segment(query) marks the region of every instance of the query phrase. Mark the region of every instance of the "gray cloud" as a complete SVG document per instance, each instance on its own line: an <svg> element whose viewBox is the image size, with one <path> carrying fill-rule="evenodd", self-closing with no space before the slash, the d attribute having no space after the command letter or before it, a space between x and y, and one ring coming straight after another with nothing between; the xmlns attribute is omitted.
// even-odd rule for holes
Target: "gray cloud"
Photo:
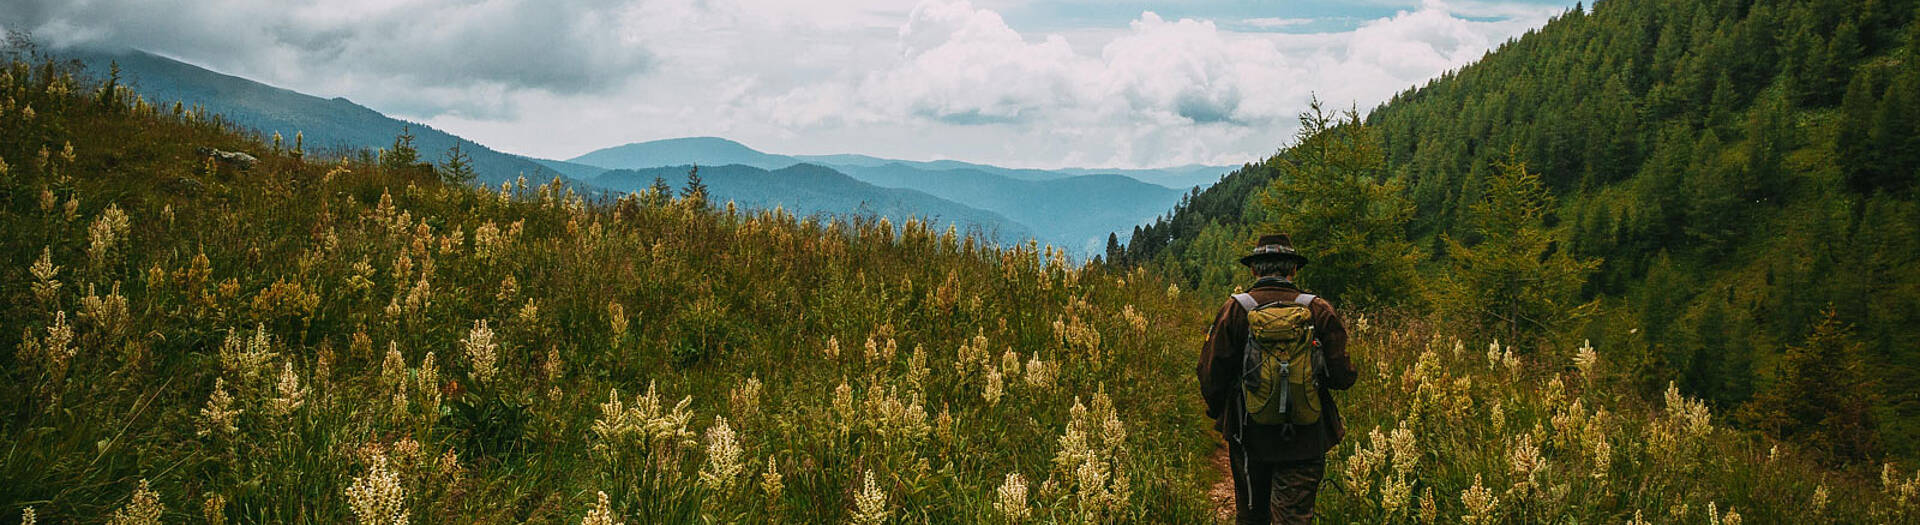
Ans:
<svg viewBox="0 0 1920 525"><path fill-rule="evenodd" d="M184 58L246 76L309 86L345 88L372 84L389 93L402 110L422 117L447 112L472 114L508 110L505 93L533 89L562 95L606 93L649 69L653 57L621 26L623 3L610 0L429 0L399 3L367 0L279 2L228 0L139 2L133 1L18 0L17 6L0 12L0 25L32 32L36 39L56 47L136 48ZM448 94L466 95L462 100L433 101Z"/></svg>

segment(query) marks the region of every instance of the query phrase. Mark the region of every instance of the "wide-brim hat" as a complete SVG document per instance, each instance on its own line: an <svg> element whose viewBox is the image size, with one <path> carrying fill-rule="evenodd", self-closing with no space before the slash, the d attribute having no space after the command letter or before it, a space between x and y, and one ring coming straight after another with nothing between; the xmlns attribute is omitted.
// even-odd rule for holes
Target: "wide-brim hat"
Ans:
<svg viewBox="0 0 1920 525"><path fill-rule="evenodd" d="M1303 267L1308 263L1308 259L1296 251L1287 234L1269 234L1260 237L1251 253L1239 259L1240 264L1248 266L1257 261L1273 259L1289 259L1295 261L1298 265Z"/></svg>

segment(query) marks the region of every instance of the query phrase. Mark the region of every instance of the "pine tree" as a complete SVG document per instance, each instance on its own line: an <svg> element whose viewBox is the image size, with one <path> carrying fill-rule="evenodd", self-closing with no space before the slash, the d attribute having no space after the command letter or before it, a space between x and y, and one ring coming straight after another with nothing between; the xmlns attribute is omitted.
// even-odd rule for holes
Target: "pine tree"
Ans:
<svg viewBox="0 0 1920 525"><path fill-rule="evenodd" d="M1876 152L1869 170L1874 187L1889 191L1897 191L1911 185L1920 166L1920 106L1920 68L1909 67L1894 75L1881 97L1869 136L1870 148Z"/></svg>
<svg viewBox="0 0 1920 525"><path fill-rule="evenodd" d="M1452 305L1462 322L1501 332L1508 341L1560 327L1566 321L1585 314L1595 303L1579 304L1579 293L1588 275L1598 267L1599 260L1575 258L1570 250L1557 245L1562 233L1545 226L1546 215L1553 207L1553 199L1537 174L1529 172L1514 148L1504 161L1497 162L1482 199L1469 205L1468 217L1479 242L1471 246L1447 235L1448 256L1454 261L1443 294L1433 302Z"/></svg>
<svg viewBox="0 0 1920 525"><path fill-rule="evenodd" d="M1388 178L1385 155L1377 129L1362 122L1354 110L1339 116L1325 112L1316 99L1302 115L1298 141L1287 156L1273 160L1279 173L1260 194L1261 209L1266 217L1258 231L1289 234L1299 250L1313 259L1301 272L1300 280L1328 298L1377 305L1402 304L1417 301L1415 264L1424 253L1406 237L1413 210L1399 181Z"/></svg>
<svg viewBox="0 0 1920 525"><path fill-rule="evenodd" d="M1877 163L1874 157L1879 153L1870 146L1870 134L1876 106L1871 69L1862 68L1852 76L1841 104L1840 121L1835 134L1834 153L1844 179L1851 190L1861 193L1869 193L1876 187L1876 181L1872 169Z"/></svg>
<svg viewBox="0 0 1920 525"><path fill-rule="evenodd" d="M1117 238L1117 233L1110 232L1106 245L1105 252L1105 258L1108 263L1116 265L1123 264L1125 261L1124 251Z"/></svg>
<svg viewBox="0 0 1920 525"><path fill-rule="evenodd" d="M450 183L463 185L472 183L477 176L472 166L471 157L464 153L458 140L454 144L446 153L439 171L442 180Z"/></svg>
<svg viewBox="0 0 1920 525"><path fill-rule="evenodd" d="M1738 419L1779 439L1792 440L1806 444L1807 450L1826 451L1840 461L1857 461L1872 458L1878 449L1875 433L1876 422L1871 409L1877 398L1868 378L1863 345L1853 339L1849 328L1837 318L1837 312L1830 306L1804 343L1788 348L1778 363L1773 383L1740 409Z"/></svg>
<svg viewBox="0 0 1920 525"><path fill-rule="evenodd" d="M663 177L656 176L653 183L649 187L644 197L649 205L656 206L663 206L672 200L673 190Z"/></svg>
<svg viewBox="0 0 1920 525"><path fill-rule="evenodd" d="M383 168L390 171L400 171L414 168L418 162L418 153L413 144L414 138L410 131L410 126L404 126L391 146L380 153L380 161Z"/></svg>
<svg viewBox="0 0 1920 525"><path fill-rule="evenodd" d="M708 188L702 181L698 173L699 168L697 164L691 167L688 174L688 181L682 192L682 198L696 206L704 206L708 199Z"/></svg>

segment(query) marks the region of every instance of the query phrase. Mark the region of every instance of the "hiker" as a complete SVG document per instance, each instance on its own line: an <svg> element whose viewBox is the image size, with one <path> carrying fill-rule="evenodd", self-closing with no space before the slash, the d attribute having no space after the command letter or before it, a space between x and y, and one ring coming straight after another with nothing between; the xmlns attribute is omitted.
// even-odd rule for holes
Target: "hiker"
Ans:
<svg viewBox="0 0 1920 525"><path fill-rule="evenodd" d="M1345 350L1347 334L1339 316L1328 301L1305 292L1291 280L1309 260L1295 251L1287 234L1261 236L1252 252L1239 260L1257 279L1246 293L1236 294L1222 306L1202 348L1197 371L1208 414L1227 442L1234 486L1237 523L1311 523L1317 490L1325 472L1325 455L1346 433L1329 389L1346 390L1358 377ZM1249 345L1250 331L1258 334Z"/></svg>

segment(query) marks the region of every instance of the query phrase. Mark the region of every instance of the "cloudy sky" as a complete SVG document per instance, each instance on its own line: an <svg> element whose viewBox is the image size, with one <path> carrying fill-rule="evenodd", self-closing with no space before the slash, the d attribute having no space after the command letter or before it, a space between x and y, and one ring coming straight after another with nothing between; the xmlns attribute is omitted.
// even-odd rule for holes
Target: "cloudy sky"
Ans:
<svg viewBox="0 0 1920 525"><path fill-rule="evenodd" d="M1471 61L1573 5L1559 0L1241 0L1144 2L1132 0L825 0L290 0L9 0L0 27L29 30L43 45L136 47L227 73L323 97L342 96L397 117L421 121L505 151L561 159L621 143L686 136L724 136L770 152L796 154L853 153L917 160L954 159L1024 167L1156 167L1189 164L1236 164L1267 156L1290 139L1297 115L1314 93L1333 106L1367 108L1406 88Z"/></svg>

